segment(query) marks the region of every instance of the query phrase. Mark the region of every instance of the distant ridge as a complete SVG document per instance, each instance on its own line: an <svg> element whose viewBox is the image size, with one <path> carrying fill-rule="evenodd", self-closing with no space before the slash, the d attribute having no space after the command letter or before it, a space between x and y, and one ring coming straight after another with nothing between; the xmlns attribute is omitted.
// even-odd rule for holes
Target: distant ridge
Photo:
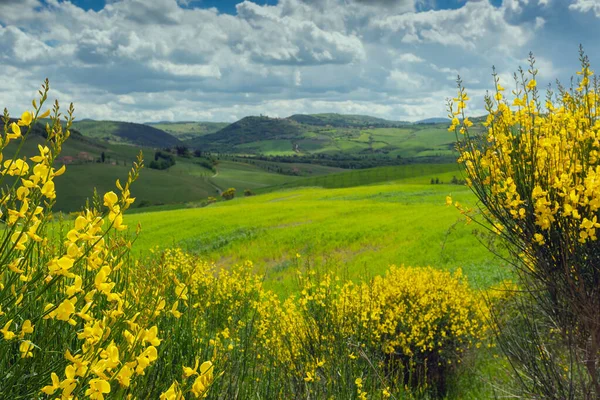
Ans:
<svg viewBox="0 0 600 400"><path fill-rule="evenodd" d="M325 113L321 114L296 114L289 117L287 119L295 121L299 123L316 126L349 127L390 127L407 125L411 122L401 121L393 121L365 115L342 114L332 113Z"/></svg>
<svg viewBox="0 0 600 400"><path fill-rule="evenodd" d="M434 118L430 118L424 119L414 122L414 124L429 124L444 123L448 123L451 121L447 118L439 117L432 117Z"/></svg>
<svg viewBox="0 0 600 400"><path fill-rule="evenodd" d="M258 141L270 140L291 139L297 138L304 130L302 126L295 121L289 119L273 118L262 116L247 116L238 121L228 125L217 132L199 137L195 139L189 140L186 143L193 147L201 147L205 149L216 150Z"/></svg>
<svg viewBox="0 0 600 400"><path fill-rule="evenodd" d="M180 140L164 131L147 125L128 122L110 121L83 120L74 122L73 127L78 130L85 136L110 142L132 144L140 146L155 147L171 147L181 144Z"/></svg>

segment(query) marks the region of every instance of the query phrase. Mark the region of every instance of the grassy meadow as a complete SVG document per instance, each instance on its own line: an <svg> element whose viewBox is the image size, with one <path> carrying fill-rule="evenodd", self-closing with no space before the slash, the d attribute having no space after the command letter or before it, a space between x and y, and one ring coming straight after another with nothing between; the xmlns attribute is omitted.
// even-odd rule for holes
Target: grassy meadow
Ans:
<svg viewBox="0 0 600 400"><path fill-rule="evenodd" d="M207 207L134 214L125 219L130 225L141 223L142 231L136 243L136 253L141 254L155 247L179 247L215 262L221 267L251 259L259 272L265 272L268 287L275 288L278 293L285 294L293 287L294 272L298 266L308 264L334 270L349 278L368 277L383 273L390 265L434 266L450 270L461 268L475 287L485 288L497 283L508 275L500 260L492 255L474 236L473 231L479 229L475 224L466 225L454 207L445 205L445 196L451 193L454 199L469 204L474 200L467 188L455 185L437 185L396 182L379 185L363 186L340 189L321 189L315 188L288 190L213 204Z"/></svg>

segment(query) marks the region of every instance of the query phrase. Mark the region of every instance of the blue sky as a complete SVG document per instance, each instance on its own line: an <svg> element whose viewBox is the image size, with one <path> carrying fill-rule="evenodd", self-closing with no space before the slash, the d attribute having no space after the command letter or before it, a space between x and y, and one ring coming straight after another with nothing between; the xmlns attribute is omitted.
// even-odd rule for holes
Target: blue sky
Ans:
<svg viewBox="0 0 600 400"><path fill-rule="evenodd" d="M583 44L594 66L599 63L600 0L266 0L242 1L204 0L1 0L0 5L0 67L10 79L0 80L0 105L17 114L27 107L43 78L50 78L53 95L64 102L75 102L77 117L129 121L186 120L232 121L248 115L286 116L297 113L331 112L365 114L396 120L412 120L445 115L445 99L454 95L456 75L461 75L472 96L471 114L483 114L483 95L492 88L491 69L494 65L508 88L513 73L526 59L531 50L536 56L541 86L560 80L567 83L578 67L578 45Z"/></svg>

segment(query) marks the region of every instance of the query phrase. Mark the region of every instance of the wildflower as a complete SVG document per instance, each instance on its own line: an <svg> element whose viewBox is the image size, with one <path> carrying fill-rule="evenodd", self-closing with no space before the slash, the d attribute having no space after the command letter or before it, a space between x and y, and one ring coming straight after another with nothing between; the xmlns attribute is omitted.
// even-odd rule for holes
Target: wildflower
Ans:
<svg viewBox="0 0 600 400"><path fill-rule="evenodd" d="M200 367L200 374L195 380L192 386L192 392L196 398L203 396L207 393L209 388L213 381L213 364L209 361L205 361Z"/></svg>
<svg viewBox="0 0 600 400"><path fill-rule="evenodd" d="M183 395L180 390L178 386L178 384L175 380L172 384L167 391L161 394L159 399L162 400L181 400L183 399Z"/></svg>
<svg viewBox="0 0 600 400"><path fill-rule="evenodd" d="M34 349L34 345L29 341L22 341L19 347L19 350L21 354L21 358L28 358L33 357L33 353L32 350Z"/></svg>
<svg viewBox="0 0 600 400"><path fill-rule="evenodd" d="M30 334L34 332L34 325L32 325L30 320L25 320L22 325L20 335L19 333L19 338L23 339L26 334Z"/></svg>
<svg viewBox="0 0 600 400"><path fill-rule="evenodd" d="M104 400L104 394L110 393L111 390L110 385L105 379L91 379L89 383L89 388L85 391L86 396L93 400Z"/></svg>
<svg viewBox="0 0 600 400"><path fill-rule="evenodd" d="M9 330L11 323L12 325L13 320L12 319L8 321L0 331L3 334L4 340L11 340L15 338L15 333Z"/></svg>
<svg viewBox="0 0 600 400"><path fill-rule="evenodd" d="M179 301L175 301L170 311L170 312L175 318L179 318L181 317L182 313L177 310Z"/></svg>
<svg viewBox="0 0 600 400"><path fill-rule="evenodd" d="M73 320L71 320L71 315L75 312L75 308L72 302L68 300L64 300L58 307L56 310L56 319L69 322Z"/></svg>
<svg viewBox="0 0 600 400"><path fill-rule="evenodd" d="M136 358L137 366L135 372L140 375L144 375L144 370L149 366L151 362L155 361L158 357L156 348L153 346L149 346L142 354Z"/></svg>
<svg viewBox="0 0 600 400"><path fill-rule="evenodd" d="M312 382L314 381L314 377L313 373L307 371L305 376L304 379L305 382Z"/></svg>
<svg viewBox="0 0 600 400"><path fill-rule="evenodd" d="M129 367L130 366L124 365L119 372L116 377L117 380L122 387L128 387L130 386L131 378L134 372L134 370Z"/></svg>
<svg viewBox="0 0 600 400"><path fill-rule="evenodd" d="M112 210L117 202L118 202L118 198L116 194L114 192L110 191L111 192L107 192L104 196L104 205L108 207L108 208Z"/></svg>
<svg viewBox="0 0 600 400"><path fill-rule="evenodd" d="M18 125L23 126L29 126L32 122L33 118L32 114L28 111L26 111L22 113L21 117L18 122Z"/></svg>
<svg viewBox="0 0 600 400"><path fill-rule="evenodd" d="M18 124L13 122L10 126L10 127L12 131L11 133L7 133L7 138L10 139L15 139L21 137L22 133L21 134L21 130Z"/></svg>
<svg viewBox="0 0 600 400"><path fill-rule="evenodd" d="M51 373L52 385L48 385L43 387L41 390L44 393L48 395L53 395L60 387L60 380L57 374L53 372Z"/></svg>

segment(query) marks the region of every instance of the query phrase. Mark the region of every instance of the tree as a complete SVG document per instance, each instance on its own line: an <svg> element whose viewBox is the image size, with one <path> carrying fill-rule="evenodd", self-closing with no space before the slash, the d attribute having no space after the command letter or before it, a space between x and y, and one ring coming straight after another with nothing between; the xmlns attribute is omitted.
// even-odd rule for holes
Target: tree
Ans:
<svg viewBox="0 0 600 400"><path fill-rule="evenodd" d="M222 193L221 196L224 200L231 200L235 197L236 189L234 188L229 188Z"/></svg>

